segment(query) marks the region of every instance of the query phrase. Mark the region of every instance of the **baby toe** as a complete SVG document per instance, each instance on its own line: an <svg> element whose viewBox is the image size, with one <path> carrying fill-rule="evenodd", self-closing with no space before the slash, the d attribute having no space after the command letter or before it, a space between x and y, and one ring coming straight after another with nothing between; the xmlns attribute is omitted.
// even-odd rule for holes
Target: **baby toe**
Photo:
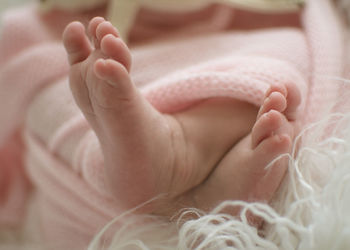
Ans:
<svg viewBox="0 0 350 250"><path fill-rule="evenodd" d="M290 135L286 133L282 133L280 134L276 134L267 138L260 143L256 148L254 153L255 153L257 158L262 159L266 159L266 164L267 164L276 157L281 154L286 153L288 152L292 143L292 140Z"/></svg>
<svg viewBox="0 0 350 250"><path fill-rule="evenodd" d="M271 110L275 110L281 112L283 112L287 107L287 102L285 96L280 92L271 92L270 95L268 95L264 101L264 102L260 108L257 118L259 119L262 115L270 111Z"/></svg>
<svg viewBox="0 0 350 250"><path fill-rule="evenodd" d="M119 33L115 27L109 22L107 21L103 21L97 26L96 31L96 36L99 41L101 41L106 35L110 34L116 37L119 37Z"/></svg>
<svg viewBox="0 0 350 250"><path fill-rule="evenodd" d="M261 173L260 178L257 179L254 186L254 191L252 191L251 195L254 199L259 200L268 201L272 198L279 186L287 170L288 166L288 156L278 157L282 155L290 152L291 147L292 143L292 138L287 134L278 134L268 138L260 143L257 148L253 152L252 158L256 160L256 166L260 166L261 169L256 170L253 172Z"/></svg>
<svg viewBox="0 0 350 250"><path fill-rule="evenodd" d="M293 138L294 132L293 124L291 124L283 114L275 110L271 110L263 115L258 119L253 127L251 135L252 135L251 140L252 149L254 149L263 141L272 136L277 135L286 134Z"/></svg>
<svg viewBox="0 0 350 250"><path fill-rule="evenodd" d="M298 110L299 105L300 107L301 99L301 93L299 89L296 85L292 83L289 83L285 85L287 90L287 97L286 95L287 102L287 107L284 113L288 120L293 121L297 118Z"/></svg>
<svg viewBox="0 0 350 250"><path fill-rule="evenodd" d="M286 99L287 104L285 109L283 112L289 121L293 121L297 118L298 108L301 102L301 93L298 87L294 83L286 82L288 83L280 84L275 84L271 86L265 94L266 98L272 94L270 93L277 92L278 92L282 94Z"/></svg>
<svg viewBox="0 0 350 250"><path fill-rule="evenodd" d="M89 41L86 35L85 34L85 27L79 22L71 22L65 29L63 33L63 43L65 47L68 57L69 62L71 65L84 61L90 55L91 51L91 46Z"/></svg>
<svg viewBox="0 0 350 250"><path fill-rule="evenodd" d="M99 48L99 46L100 46L97 38L96 31L98 26L106 20L102 17L95 17L89 22L88 29L88 34L90 37L95 47L95 48Z"/></svg>
<svg viewBox="0 0 350 250"><path fill-rule="evenodd" d="M123 65L127 70L128 71L130 71L131 65L131 55L129 50L127 46L122 40L121 38L116 37L112 34L108 34L102 39L101 44L101 49L104 54L108 57L117 61Z"/></svg>

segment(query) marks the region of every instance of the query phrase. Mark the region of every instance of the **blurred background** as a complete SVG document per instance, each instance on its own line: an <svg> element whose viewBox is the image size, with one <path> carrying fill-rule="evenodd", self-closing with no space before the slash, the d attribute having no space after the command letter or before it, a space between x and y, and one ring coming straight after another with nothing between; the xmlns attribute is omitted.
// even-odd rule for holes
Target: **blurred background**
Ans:
<svg viewBox="0 0 350 250"><path fill-rule="evenodd" d="M37 0L0 0L0 33L1 31L1 16L2 14L6 9L20 5L27 4L34 1L39 1ZM0 35L1 37L1 32Z"/></svg>
<svg viewBox="0 0 350 250"><path fill-rule="evenodd" d="M28 3L33 1L31 0L0 0L0 14L6 9L10 7L11 7L25 3Z"/></svg>

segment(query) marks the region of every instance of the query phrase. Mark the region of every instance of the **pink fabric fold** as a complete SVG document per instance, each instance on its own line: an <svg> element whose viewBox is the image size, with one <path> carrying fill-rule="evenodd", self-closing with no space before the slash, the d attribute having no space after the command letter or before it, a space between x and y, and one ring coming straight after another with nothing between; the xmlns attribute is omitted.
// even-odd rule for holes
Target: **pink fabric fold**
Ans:
<svg viewBox="0 0 350 250"><path fill-rule="evenodd" d="M31 185L24 171L23 164L23 152L24 146L22 140L21 135L18 131L9 138L7 144L0 147L0 225L2 226L15 227L21 225L21 219L25 214L27 198L31 190Z"/></svg>
<svg viewBox="0 0 350 250"><path fill-rule="evenodd" d="M0 146L0 226L8 224L4 218L11 216L19 221L24 212L19 209L11 211L10 207L25 201L29 190L23 186L27 177L31 180L38 204L42 230L48 242L54 243L57 249L84 249L92 238L105 223L124 212L126 208L110 195L104 181L103 158L97 138L74 103L67 81L68 65L64 50L58 38L62 29L72 18L55 18L49 24L43 21L50 19L48 14L44 19L33 7L12 12L5 17L0 45ZM291 21L291 27L236 31L229 28L235 20L234 10L225 11L225 20L220 19L220 25L210 29L210 34L201 28L196 35L192 33L198 22L187 29L189 34L178 28L173 32L158 30L156 34L163 34L161 39L150 42L142 40L146 33L155 34L155 27L144 27L139 38L136 30L134 42L131 46L134 62L131 75L133 80L150 103L161 112L170 113L180 111L203 99L218 97L236 98L259 106L269 85L290 82L296 84L302 92L303 100L299 110L306 122L315 121L321 117L330 103L335 102L339 88L328 78L319 79L321 75L343 76L344 64L344 32L336 14L328 0L310 0L303 11L303 27L295 27L297 15ZM25 155L25 162L11 164L4 157L12 140L11 135L20 129L24 135L26 151L21 147L13 151L18 155ZM220 17L206 13L214 23ZM21 201L10 202L14 192ZM9 171L14 173L9 180L3 181ZM203 17L205 25L209 21ZM177 31L181 39L176 38Z"/></svg>

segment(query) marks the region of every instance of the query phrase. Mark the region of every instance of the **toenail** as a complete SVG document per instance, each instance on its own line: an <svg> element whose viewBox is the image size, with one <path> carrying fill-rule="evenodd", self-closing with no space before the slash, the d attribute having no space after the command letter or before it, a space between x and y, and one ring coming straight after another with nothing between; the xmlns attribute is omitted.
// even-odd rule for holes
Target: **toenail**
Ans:
<svg viewBox="0 0 350 250"><path fill-rule="evenodd" d="M111 34L109 34L104 37L106 38L111 37L113 40L117 41L118 39L115 35Z"/></svg>

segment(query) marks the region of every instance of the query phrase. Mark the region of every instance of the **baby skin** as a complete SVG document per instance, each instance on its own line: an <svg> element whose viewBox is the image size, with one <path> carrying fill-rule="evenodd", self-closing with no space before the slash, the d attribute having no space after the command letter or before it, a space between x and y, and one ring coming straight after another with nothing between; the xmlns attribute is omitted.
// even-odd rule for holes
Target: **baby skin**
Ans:
<svg viewBox="0 0 350 250"><path fill-rule="evenodd" d="M290 151L293 138L297 108L300 102L300 94L297 88L291 84L272 86L266 93L265 99L259 110L251 104L229 98L216 98L205 100L183 111L172 114L162 114L150 105L133 83L130 77L131 57L130 52L115 28L101 17L94 17L86 29L80 22L73 22L66 27L63 38L70 65L70 87L76 102L98 137L104 155L106 180L112 194L125 209L129 209L157 197L151 202L141 208L140 211L154 214L171 216L181 208L194 207L204 210L209 210L224 200L237 200L269 202L277 189L287 169L286 162L278 161L267 168L270 162L280 155Z"/></svg>

